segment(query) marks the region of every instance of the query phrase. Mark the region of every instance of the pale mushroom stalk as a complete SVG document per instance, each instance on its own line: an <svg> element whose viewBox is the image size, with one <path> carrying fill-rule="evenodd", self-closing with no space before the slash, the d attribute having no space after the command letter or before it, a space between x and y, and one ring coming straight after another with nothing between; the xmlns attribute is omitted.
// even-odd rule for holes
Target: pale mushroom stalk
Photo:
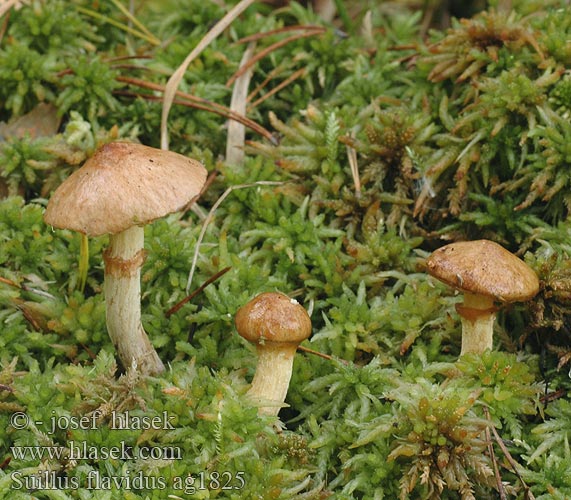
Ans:
<svg viewBox="0 0 571 500"><path fill-rule="evenodd" d="M104 254L105 268L105 276L104 289L106 305L106 319L109 336L117 350L120 359L127 360L136 365L142 373L158 373L164 371L164 366L149 339L141 323L141 312L140 301L141 297L140 278L140 270L145 259L144 242L144 228L139 226L132 227L115 235L110 235L109 246Z"/></svg>
<svg viewBox="0 0 571 500"><path fill-rule="evenodd" d="M251 386L248 392L248 396L254 400L267 404L270 402L276 402L276 406L262 406L258 409L260 414L271 415L277 415L280 409L281 405L285 400L288 390L292 374L294 357L297 349L297 344L279 344L271 342L266 342L263 344L257 344L257 350L258 358L256 370Z"/></svg>
<svg viewBox="0 0 571 500"><path fill-rule="evenodd" d="M493 349L493 329L497 309L492 298L478 294L464 293L464 303L455 307L460 316L462 327L462 334L461 355L469 353L481 353L488 349Z"/></svg>

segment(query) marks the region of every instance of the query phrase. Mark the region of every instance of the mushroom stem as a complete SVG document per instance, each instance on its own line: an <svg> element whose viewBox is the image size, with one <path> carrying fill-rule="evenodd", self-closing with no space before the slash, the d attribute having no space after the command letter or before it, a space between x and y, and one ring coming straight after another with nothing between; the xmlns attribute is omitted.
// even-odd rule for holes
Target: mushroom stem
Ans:
<svg viewBox="0 0 571 500"><path fill-rule="evenodd" d="M462 327L462 338L461 355L471 353L482 354L485 350L493 348L493 327L496 313L496 309L493 298L484 295L468 293L464 293L464 303L461 305L457 305L456 309L461 317Z"/></svg>
<svg viewBox="0 0 571 500"><path fill-rule="evenodd" d="M106 320L109 335L125 368L129 368L135 363L140 372L147 374L155 374L163 371L164 367L142 326L140 301L141 297L140 284L140 269L145 259L144 244L144 227L134 226L114 235L110 235L109 246L104 254L105 268L105 276L104 289L106 304Z"/></svg>
<svg viewBox="0 0 571 500"><path fill-rule="evenodd" d="M257 345L258 360L256 370L248 395L260 405L258 411L259 415L268 415L277 416L285 400L292 374L293 362L297 347L297 343L275 343L266 341L265 343Z"/></svg>

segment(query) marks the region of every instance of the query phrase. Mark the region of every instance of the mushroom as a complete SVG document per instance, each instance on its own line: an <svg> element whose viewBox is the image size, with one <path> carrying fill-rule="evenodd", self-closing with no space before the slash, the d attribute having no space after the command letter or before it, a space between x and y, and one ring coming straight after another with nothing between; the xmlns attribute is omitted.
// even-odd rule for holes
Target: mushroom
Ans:
<svg viewBox="0 0 571 500"><path fill-rule="evenodd" d="M292 373L294 355L299 344L310 336L312 327L308 313L297 301L284 294L276 292L266 292L257 296L237 311L235 318L235 324L238 332L244 339L256 344L258 356L257 368L248 394L259 406L258 414L276 416L284 403Z"/></svg>
<svg viewBox="0 0 571 500"><path fill-rule="evenodd" d="M128 368L136 364L140 372L147 374L160 373L164 367L141 324L140 291L140 269L145 259L144 242L144 225L158 218L179 210L199 193L206 180L206 170L199 162L179 154L132 143L114 142L102 146L83 166L68 177L55 191L50 199L44 215L44 221L54 227L74 230L89 236L109 235L109 246L104 253L105 271L104 289L106 305L106 320L109 335L124 366Z"/></svg>
<svg viewBox="0 0 571 500"><path fill-rule="evenodd" d="M539 281L535 272L520 259L498 244L488 240L473 241L452 243L439 248L430 255L427 261L428 273L450 286L464 293L464 302L455 306L461 318L462 326L462 340L461 355L468 353L481 353L493 347L493 326L497 309L496 302L507 303L530 300L539 290Z"/></svg>

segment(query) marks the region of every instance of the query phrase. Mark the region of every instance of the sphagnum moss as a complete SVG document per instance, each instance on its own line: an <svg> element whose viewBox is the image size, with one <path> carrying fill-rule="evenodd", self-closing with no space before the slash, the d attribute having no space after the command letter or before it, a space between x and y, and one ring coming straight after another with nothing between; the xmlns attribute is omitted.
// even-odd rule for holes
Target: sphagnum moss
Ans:
<svg viewBox="0 0 571 500"><path fill-rule="evenodd" d="M517 0L509 14L495 1L469 19L451 21L449 29L426 30L435 12L413 12L403 3L348 2L340 20L328 23L300 4L288 3L278 10L257 1L188 68L180 89L217 104L228 105L231 82L245 50L244 37L255 36L258 61L253 67L247 115L275 133L271 145L249 131L244 167L224 164L226 119L203 109L175 105L168 121L172 150L200 159L218 173L195 214L171 217L147 229L149 258L141 270L145 283L143 324L157 332L157 350L169 369L159 378L138 378L114 371L110 343L104 335L101 267L103 239L93 238L85 294L76 291L79 240L64 232L52 233L41 224L42 207L53 189L102 144L122 137L157 147L161 108L159 91L170 74L225 12L221 3L146 2L129 15L114 2L68 4L59 0L42 0L11 9L0 21L0 67L0 193L14 195L0 203L1 322L0 363L12 375L0 381L2 402L22 408L34 422L89 416L95 409L131 411L133 416L167 416L175 429L111 429L106 421L96 429L50 429L37 424L18 430L10 422L12 412L0 411L0 492L7 499L32 495L18 481L40 469L40 459L16 457L14 447L33 446L71 449L72 440L102 449L125 444L129 449L179 447L183 458L48 460L43 465L70 487L32 492L37 498L107 498L121 494L132 500L216 496L220 498L488 498L500 488L488 470L495 465L480 433L495 426L526 484L505 468L498 468L509 495L564 498L569 495L566 447L569 333L569 234L565 139L567 135L570 10L564 1ZM504 309L497 317L498 352L456 361L461 336L453 309L458 299L427 278L420 265L430 252L446 243L485 238L498 242L527 261L540 276L540 294L529 303ZM314 333L311 347L333 356L333 361L303 353L292 376L282 438L272 428L275 419L258 416L247 397L247 366L255 360L232 331L235 312L252 296L277 289L288 290L311 309ZM201 245L194 283L204 282L228 265L232 269L169 319L163 313L184 297L188 265L199 230L194 224L229 186L261 180L284 182L276 188L234 191L219 207ZM37 110L39 102L53 107L62 126L45 137L16 133L17 117ZM99 484L101 489L88 488L89 474L102 480L148 477L155 484ZM501 447L494 446L497 463L506 464ZM97 61L97 72L85 61Z"/></svg>

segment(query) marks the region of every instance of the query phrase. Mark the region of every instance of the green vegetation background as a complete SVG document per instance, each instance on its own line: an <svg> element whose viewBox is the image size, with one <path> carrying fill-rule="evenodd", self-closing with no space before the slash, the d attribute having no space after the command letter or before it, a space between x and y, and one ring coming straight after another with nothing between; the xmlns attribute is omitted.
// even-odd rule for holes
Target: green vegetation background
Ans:
<svg viewBox="0 0 571 500"><path fill-rule="evenodd" d="M4 12L0 21L0 497L12 500L216 498L243 499L341 499L474 498L563 499L571 497L571 404L569 400L571 250L571 10L565 0L495 2L456 12L437 2L337 2L338 15L331 24L297 2L279 7L257 1L190 65L179 90L207 101L206 110L195 107L188 95L178 98L169 116L170 149L200 159L215 177L193 211L172 215L145 228L148 256L142 271L143 323L168 370L159 377L142 378L118 365L106 333L102 294L104 237L91 239L87 284L80 290L79 235L45 226L41 217L51 192L101 144L121 138L159 147L162 90L169 76L234 2L183 0L135 2L134 19L120 0L31 0ZM423 260L434 249L453 240L491 238L523 258L540 275L541 291L533 301L500 311L494 352L459 359L460 327L454 306L461 298L425 274ZM244 396L256 366L255 350L235 334L234 312L256 294L273 289L288 293L312 312L313 336L303 344L327 357L298 352L280 433L273 417L260 417ZM230 105L233 78L252 35L259 59L253 68L247 116L273 133L273 142L248 129L243 163L225 162L227 120L207 103ZM279 182L234 189L219 206L202 242L191 290L227 266L231 269L173 316L164 313L184 297L191 261L206 214L228 188L261 181ZM142 449L181 450L179 457L72 459L71 443L84 443L98 452L123 445L134 453ZM111 415L128 411L135 416L170 416L174 429L120 430L109 428ZM50 429L51 418L95 417L95 429ZM11 419L17 411L29 416L29 424L18 430ZM43 458L17 455L26 446L45 451ZM87 479L96 476L113 481L94 487ZM59 457L49 457L45 450L62 450Z"/></svg>

